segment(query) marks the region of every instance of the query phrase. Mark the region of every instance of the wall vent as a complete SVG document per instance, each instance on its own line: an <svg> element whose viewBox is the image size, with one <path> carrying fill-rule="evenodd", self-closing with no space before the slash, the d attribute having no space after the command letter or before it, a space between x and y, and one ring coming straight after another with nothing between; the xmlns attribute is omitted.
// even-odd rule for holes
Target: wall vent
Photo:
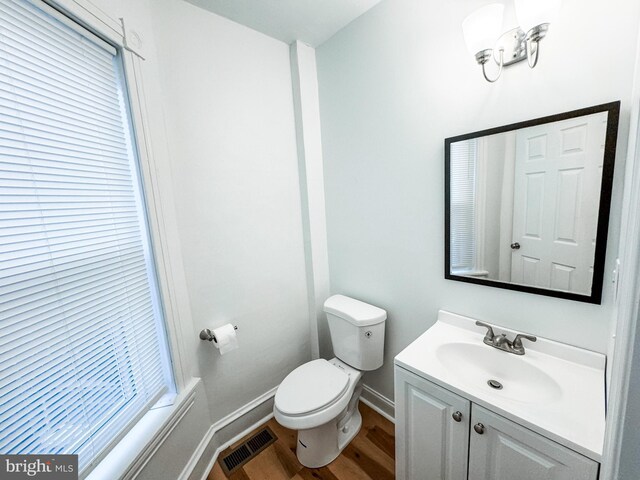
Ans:
<svg viewBox="0 0 640 480"><path fill-rule="evenodd" d="M277 437L269 427L265 427L219 460L220 465L227 477L240 468L262 451L277 440Z"/></svg>

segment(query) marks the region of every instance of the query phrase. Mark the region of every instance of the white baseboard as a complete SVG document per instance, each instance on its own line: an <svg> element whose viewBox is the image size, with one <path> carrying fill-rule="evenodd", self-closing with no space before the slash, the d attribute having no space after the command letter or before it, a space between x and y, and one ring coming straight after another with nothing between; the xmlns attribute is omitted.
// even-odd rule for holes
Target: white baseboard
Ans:
<svg viewBox="0 0 640 480"><path fill-rule="evenodd" d="M262 424L268 421L273 415L272 401L277 389L277 386L235 411L214 423L209 429L201 441L179 477L179 480L205 480L213 466L219 454L229 446Z"/></svg>
<svg viewBox="0 0 640 480"><path fill-rule="evenodd" d="M395 424L395 406L394 402L366 385L363 385L363 388L360 400L388 420Z"/></svg>
<svg viewBox="0 0 640 480"><path fill-rule="evenodd" d="M223 444L217 448L207 466L200 480L206 480L209 473L213 467L220 453L236 442L247 435L251 432L267 422L274 416L272 411L271 413L267 415L253 424L248 427L243 431L239 433L233 438Z"/></svg>

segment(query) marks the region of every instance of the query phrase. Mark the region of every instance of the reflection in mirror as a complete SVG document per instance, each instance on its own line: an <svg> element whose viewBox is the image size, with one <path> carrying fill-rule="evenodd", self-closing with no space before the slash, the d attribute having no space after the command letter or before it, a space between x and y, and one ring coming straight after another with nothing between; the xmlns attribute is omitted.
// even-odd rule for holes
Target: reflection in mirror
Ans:
<svg viewBox="0 0 640 480"><path fill-rule="evenodd" d="M600 299L605 246L619 104L615 103L468 135L447 139L447 255L446 277L454 279L598 303Z"/></svg>

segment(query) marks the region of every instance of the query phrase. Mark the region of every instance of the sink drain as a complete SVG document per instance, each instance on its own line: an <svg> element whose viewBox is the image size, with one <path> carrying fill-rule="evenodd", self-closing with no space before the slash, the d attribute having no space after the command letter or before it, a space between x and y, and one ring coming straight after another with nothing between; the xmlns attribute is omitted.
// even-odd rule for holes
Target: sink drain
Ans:
<svg viewBox="0 0 640 480"><path fill-rule="evenodd" d="M499 381L492 379L491 379L487 381L487 383L491 388L499 390L503 388L503 386Z"/></svg>

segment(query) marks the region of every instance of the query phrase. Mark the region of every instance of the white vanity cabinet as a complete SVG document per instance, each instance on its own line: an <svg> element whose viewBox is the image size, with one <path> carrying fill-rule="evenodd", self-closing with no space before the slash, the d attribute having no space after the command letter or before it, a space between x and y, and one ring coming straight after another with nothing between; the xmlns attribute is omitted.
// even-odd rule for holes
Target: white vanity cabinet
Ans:
<svg viewBox="0 0 640 480"><path fill-rule="evenodd" d="M484 408L473 404L471 418L469 468L468 480L550 480L594 480L598 478L599 464L592 460Z"/></svg>
<svg viewBox="0 0 640 480"><path fill-rule="evenodd" d="M396 460L396 480L461 480L466 479L467 471L471 402L449 391L419 377L401 368L396 367L395 372Z"/></svg>
<svg viewBox="0 0 640 480"><path fill-rule="evenodd" d="M409 371L396 366L395 372L396 420L396 480L597 480L599 467L598 463L516 423L494 413Z"/></svg>

